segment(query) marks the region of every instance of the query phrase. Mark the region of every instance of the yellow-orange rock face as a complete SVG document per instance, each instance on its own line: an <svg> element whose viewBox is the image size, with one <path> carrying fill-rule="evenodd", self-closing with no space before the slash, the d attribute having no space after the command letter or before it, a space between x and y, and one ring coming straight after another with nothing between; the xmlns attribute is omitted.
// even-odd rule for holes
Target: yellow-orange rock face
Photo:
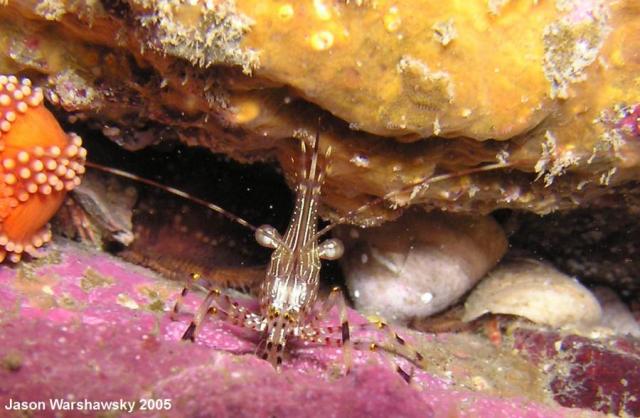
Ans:
<svg viewBox="0 0 640 418"><path fill-rule="evenodd" d="M550 88L542 67L545 51L542 29L559 18L553 2L514 1L495 14L491 13L485 1L453 2L403 0L374 2L361 5L325 1L281 3L273 1L261 2L261 7L251 7L251 2L240 2L240 8L247 11L256 22L244 43L260 51L260 67L257 72L271 79L281 80L301 91L304 96L360 129L379 135L407 137L413 139L428 136L465 136L477 139L507 139L530 129L551 112Z"/></svg>
<svg viewBox="0 0 640 418"><path fill-rule="evenodd" d="M130 148L138 148L162 138L177 138L243 159L277 157L288 175L295 169L290 159L297 149L288 138L314 134L319 114L331 113L323 121L323 144L335 148L324 200L326 206L342 214L371 199L405 188L405 192L388 196L389 206L413 204L450 210L487 212L499 208L523 209L541 213L581 206L611 204L608 195L623 186L637 206L640 153L640 135L637 123L640 105L640 6L633 0L537 1L532 0L443 2L433 0L261 2L250 1L186 2L177 0L106 2L41 2L15 0L0 10L0 71L40 73L40 82L58 95L63 106L98 124L106 135ZM455 172L502 161L500 170L456 177L422 188L411 188L421 180L437 174ZM389 212L373 211L359 220L398 215L392 207Z"/></svg>

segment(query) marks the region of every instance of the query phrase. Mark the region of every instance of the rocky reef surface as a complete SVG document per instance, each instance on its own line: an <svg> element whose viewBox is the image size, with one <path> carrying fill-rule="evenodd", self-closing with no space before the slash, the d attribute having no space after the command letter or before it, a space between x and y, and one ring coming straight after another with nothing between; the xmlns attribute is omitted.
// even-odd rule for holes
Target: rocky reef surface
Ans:
<svg viewBox="0 0 640 418"><path fill-rule="evenodd" d="M315 132L318 115L324 115L323 144L333 147L333 173L328 177L324 200L325 206L342 214L370 198L407 188L389 199L392 207L409 203L452 210L486 212L499 208L523 209L539 213L601 204L606 195L620 193L622 185L632 204L637 206L640 98L637 78L640 11L635 1L518 1L446 3L429 0L294 3L239 1L87 1L13 0L0 7L0 72L28 74L79 121L88 123L127 148L134 149L173 137L242 159L277 158L290 179L296 166L290 162L296 151L286 139ZM493 172L463 176L422 188L411 187L436 174L455 172L490 163L503 163ZM398 209L362 215L361 223L398 216Z"/></svg>
<svg viewBox="0 0 640 418"><path fill-rule="evenodd" d="M181 286L169 280L199 275L219 286L251 291L264 277L265 252L254 252L248 234L191 205L91 172L60 212L56 231L113 251L136 264L148 266L163 276L55 238L48 256L0 269L0 401L58 397L99 400L150 397L173 400L168 416L300 416L396 414L407 416L592 416L591 410L623 416L640 416L640 376L638 336L640 171L640 6L633 0L484 1L444 2L429 0L307 2L140 0L0 0L0 73L30 77L62 124L84 135L89 160L116 165L200 195L256 223L270 223L281 231L287 224L292 199L280 176L293 185L300 162L299 142L320 134L322 149L333 148L321 199L323 218L377 228L336 228L348 250L343 262L344 282L355 306L366 314L386 316L425 359L420 370L396 355L403 351L383 334L354 327L353 336L363 344L376 341L395 355L356 351L352 372L344 377L340 349L330 347L298 348L286 359L280 374L253 356L257 345L220 322L208 323L196 345L178 341L189 315L172 322L167 313ZM242 162L266 162L255 175L210 161L212 151ZM417 333L404 328L442 311L438 334ZM329 287L328 275L342 284L338 266L324 267L323 288ZM541 268L514 267L500 259L505 254ZM144 152L125 156L104 144L106 138L126 150ZM393 368L394 361L412 376L408 385ZM350 311L352 325L366 322L361 315ZM365 210L344 217L365 202L375 202ZM588 299L587 309L565 309ZM606 286L594 291L576 282ZM249 190L266 190L258 200ZM0 180L9 184L3 163ZM187 306L196 309L197 296Z"/></svg>
<svg viewBox="0 0 640 418"><path fill-rule="evenodd" d="M133 416L216 416L220 417L371 416L435 417L439 416L482 417L558 417L599 416L595 411L561 408L550 399L555 396L562 404L636 415L639 407L631 394L638 392L638 345L598 346L599 357L592 359L587 370L604 371L605 363L609 380L600 380L592 373L574 373L571 382L574 392L555 382L562 377L541 369L513 353L512 341L500 351L472 336L443 335L423 340L413 332L397 328L433 359L433 371L415 370L399 357L357 350L351 372L345 377L340 349L329 347L301 347L292 352L280 373L254 355L255 341L219 321L208 321L198 343L179 341L188 321L188 314L173 322L168 312L180 288L142 268L59 239L44 261L0 269L0 305L3 313L0 323L0 403L57 399L72 401L137 401ZM522 351L551 356L559 369L574 367L570 355L556 356L544 345L563 338L534 331L519 331L513 343ZM140 399L171 399L171 407L161 411L142 411ZM410 385L391 367L395 361L412 374ZM382 339L381 335L354 332L354 339ZM57 411L59 417L83 416L84 411ZM609 392L616 385L625 386L620 399ZM356 312L349 313L353 324L364 321ZM54 416L50 408L33 416ZM21 411L3 412L4 416L23 416ZM616 378L616 372L627 378L626 386ZM591 343L581 340L582 350L590 350ZM492 365L486 365L487 353L493 353ZM192 310L198 303L193 299L188 305Z"/></svg>

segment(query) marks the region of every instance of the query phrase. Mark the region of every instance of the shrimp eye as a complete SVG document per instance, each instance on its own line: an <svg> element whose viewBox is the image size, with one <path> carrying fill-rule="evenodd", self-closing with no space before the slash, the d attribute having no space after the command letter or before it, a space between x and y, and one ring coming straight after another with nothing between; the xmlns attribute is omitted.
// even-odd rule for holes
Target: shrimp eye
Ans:
<svg viewBox="0 0 640 418"><path fill-rule="evenodd" d="M256 230L255 234L255 238L259 245L269 248L273 249L277 248L281 239L280 235L274 227L270 225L262 225Z"/></svg>
<svg viewBox="0 0 640 418"><path fill-rule="evenodd" d="M319 257L323 259L330 260L334 260L338 259L343 255L344 251L344 247L341 241L335 238L331 238L326 240L320 244L319 249Z"/></svg>

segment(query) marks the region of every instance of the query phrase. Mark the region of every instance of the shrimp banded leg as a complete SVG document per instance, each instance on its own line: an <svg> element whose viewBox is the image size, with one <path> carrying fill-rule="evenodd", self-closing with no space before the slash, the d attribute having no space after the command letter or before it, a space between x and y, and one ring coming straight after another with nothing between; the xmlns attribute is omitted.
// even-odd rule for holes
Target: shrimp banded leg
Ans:
<svg viewBox="0 0 640 418"><path fill-rule="evenodd" d="M310 329L305 339L307 341L327 345L344 346L345 362L348 372L351 366L352 358L352 349L377 352L383 355L385 362L403 378L408 384L411 380L411 374L406 371L391 357L395 355L403 358L419 368L425 369L427 365L425 357L415 345L403 337L389 325L381 321L370 322L361 324L350 325L346 319L346 304L344 320L341 319L341 327L329 326ZM362 332L369 332L367 337L357 337Z"/></svg>
<svg viewBox="0 0 640 418"><path fill-rule="evenodd" d="M217 289L211 289L207 294L190 323L189 326L182 336L182 340L186 340L195 341L197 334L200 329L205 317L210 310L212 308L217 311L215 307L211 307L214 303L215 299L220 296L221 292Z"/></svg>
<svg viewBox="0 0 640 418"><path fill-rule="evenodd" d="M197 283L200 278L199 274L193 273L195 274L191 274L191 281L186 283L180 293L177 297L173 307L171 315L171 319L175 321L178 320L178 316L181 312L184 304L184 301L190 290L191 290L195 287L206 292L210 290L205 288Z"/></svg>
<svg viewBox="0 0 640 418"><path fill-rule="evenodd" d="M331 345L336 345L342 347L343 361L347 373L350 372L352 364L352 355L351 334L347 314L348 312L347 305L340 287L335 287L331 291L328 297L317 311L316 311L308 325L303 328L300 337L304 342ZM335 306L337 309L340 323L340 327L325 326L321 326L320 322L324 320ZM341 335L337 338L332 335L339 330Z"/></svg>
<svg viewBox="0 0 640 418"><path fill-rule="evenodd" d="M196 283L192 283L182 289L176 300L172 314L172 319L177 320L177 316L181 312L185 297L193 287L206 293L206 295L192 319L187 329L182 336L182 340L187 340L194 341L207 315L211 315L215 317L226 321L231 324L259 331L261 325L260 316L243 306L231 297L222 291L216 288L208 288ZM197 275L194 279L198 279Z"/></svg>

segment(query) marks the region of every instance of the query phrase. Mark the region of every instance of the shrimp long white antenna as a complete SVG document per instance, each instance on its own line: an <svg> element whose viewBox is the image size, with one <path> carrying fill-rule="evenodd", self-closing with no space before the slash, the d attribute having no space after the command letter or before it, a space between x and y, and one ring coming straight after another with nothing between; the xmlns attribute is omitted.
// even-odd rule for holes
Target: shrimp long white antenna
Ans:
<svg viewBox="0 0 640 418"><path fill-rule="evenodd" d="M512 167L513 164L508 162L499 162L465 170L433 176L425 176L403 187L376 198L357 208L352 210L323 228L313 236L309 243L315 242L338 225L348 222L369 208L385 201L394 196L411 191L414 187L422 187L439 182L468 175ZM128 172L89 161L87 161L85 166L154 187L174 195L188 200L218 213L231 221L249 229L255 233L264 232L262 227L258 228L241 217L232 213L217 205L183 191L146 178ZM269 234L269 239L280 245L285 244L277 234ZM331 152L330 146L325 155L327 159ZM321 183L325 174L322 170L320 179ZM302 140L303 156L306 145ZM315 171L315 164L312 164L311 170Z"/></svg>
<svg viewBox="0 0 640 418"><path fill-rule="evenodd" d="M226 210L219 206L180 190L140 176L121 170L103 165L93 162L87 161L85 166L101 171L148 185L193 202L216 212L228 219L240 225L249 229L255 233L259 229L256 227L244 219Z"/></svg>
<svg viewBox="0 0 640 418"><path fill-rule="evenodd" d="M424 187L439 182L468 175L482 172L493 171L505 168L511 167L513 163L505 162L499 162L497 163L489 164L465 170L433 176L425 176L403 187L376 198L357 208L350 211L346 214L318 231L312 241L316 241L337 226L351 220L369 208L385 201L394 196L410 191L416 187Z"/></svg>

